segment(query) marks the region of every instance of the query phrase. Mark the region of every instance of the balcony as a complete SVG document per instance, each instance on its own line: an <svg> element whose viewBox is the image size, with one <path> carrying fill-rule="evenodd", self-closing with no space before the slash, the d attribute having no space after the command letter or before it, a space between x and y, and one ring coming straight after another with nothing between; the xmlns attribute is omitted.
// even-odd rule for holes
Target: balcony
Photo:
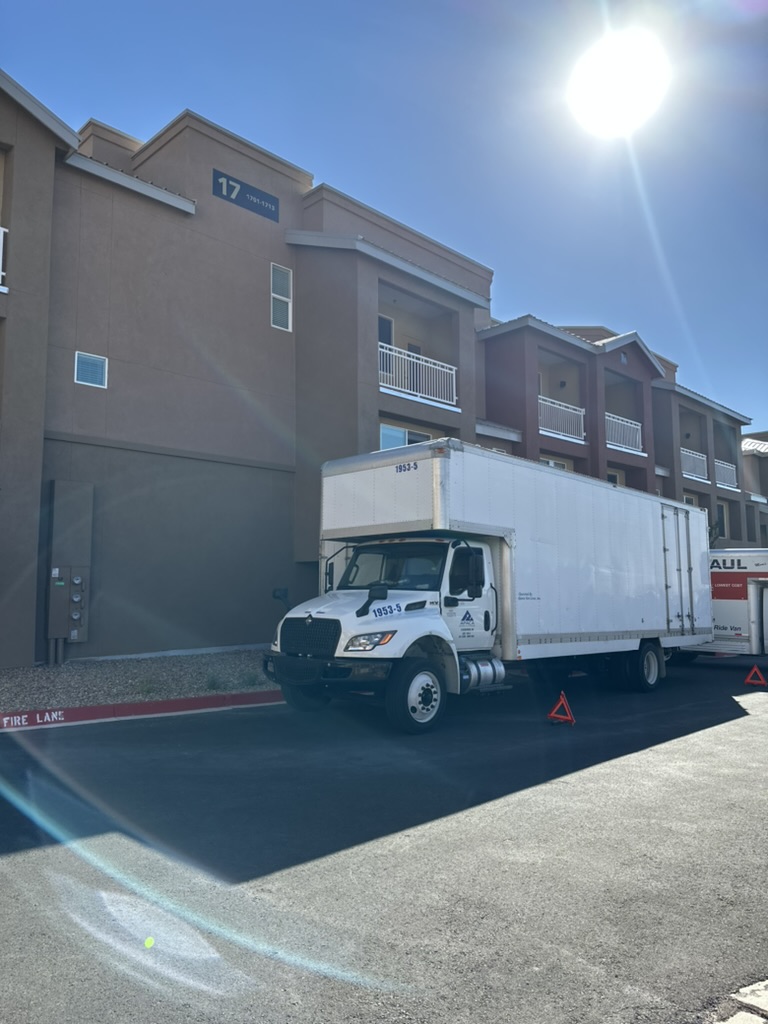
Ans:
<svg viewBox="0 0 768 1024"><path fill-rule="evenodd" d="M538 400L539 406L539 427L540 431L583 441L584 437L584 420L585 410L540 395Z"/></svg>
<svg viewBox="0 0 768 1024"><path fill-rule="evenodd" d="M457 404L456 383L456 367L436 360L432 359L379 342L379 386L409 396L415 399L453 406Z"/></svg>
<svg viewBox="0 0 768 1024"><path fill-rule="evenodd" d="M606 443L612 445L633 451L642 452L642 424L607 412L605 416L606 430Z"/></svg>
<svg viewBox="0 0 768 1024"><path fill-rule="evenodd" d="M738 489L736 466L730 463L715 459L714 461L715 469L715 479L717 484L726 487L734 489Z"/></svg>
<svg viewBox="0 0 768 1024"><path fill-rule="evenodd" d="M0 293L7 293L8 289L5 283L6 274L5 269L5 239L9 229L0 226Z"/></svg>
<svg viewBox="0 0 768 1024"><path fill-rule="evenodd" d="M681 471L684 476L703 481L709 482L707 466L707 456L701 453L682 448L680 449L681 461Z"/></svg>

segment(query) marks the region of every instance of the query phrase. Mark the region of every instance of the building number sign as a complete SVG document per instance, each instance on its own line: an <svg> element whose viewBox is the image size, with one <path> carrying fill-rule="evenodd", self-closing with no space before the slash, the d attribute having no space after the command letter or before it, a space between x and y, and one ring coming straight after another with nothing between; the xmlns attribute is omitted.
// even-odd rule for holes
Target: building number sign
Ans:
<svg viewBox="0 0 768 1024"><path fill-rule="evenodd" d="M212 189L213 195L272 220L278 223L279 219L279 199L245 182L224 173L217 169L213 169L212 178Z"/></svg>

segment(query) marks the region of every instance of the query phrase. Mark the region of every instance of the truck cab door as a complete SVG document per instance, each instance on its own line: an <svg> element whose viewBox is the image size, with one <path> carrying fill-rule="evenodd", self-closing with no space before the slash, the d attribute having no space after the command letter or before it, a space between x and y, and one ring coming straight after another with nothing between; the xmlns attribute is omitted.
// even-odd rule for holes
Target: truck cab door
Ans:
<svg viewBox="0 0 768 1024"><path fill-rule="evenodd" d="M497 602L493 579L492 566L489 549L483 544L467 544L463 542L450 549L441 595L442 615L451 632L457 650L488 651L493 647L497 624Z"/></svg>

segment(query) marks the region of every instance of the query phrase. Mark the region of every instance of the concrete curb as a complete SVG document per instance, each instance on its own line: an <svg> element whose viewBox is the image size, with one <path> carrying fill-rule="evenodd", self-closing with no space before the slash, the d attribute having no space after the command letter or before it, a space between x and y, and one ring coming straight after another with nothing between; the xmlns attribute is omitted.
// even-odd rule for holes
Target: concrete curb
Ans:
<svg viewBox="0 0 768 1024"><path fill-rule="evenodd" d="M127 719L195 713L261 705L271 705L283 703L283 697L278 689L253 692L215 695L141 702L61 708L53 708L4 714L0 712L0 731L18 731L90 723L100 723Z"/></svg>

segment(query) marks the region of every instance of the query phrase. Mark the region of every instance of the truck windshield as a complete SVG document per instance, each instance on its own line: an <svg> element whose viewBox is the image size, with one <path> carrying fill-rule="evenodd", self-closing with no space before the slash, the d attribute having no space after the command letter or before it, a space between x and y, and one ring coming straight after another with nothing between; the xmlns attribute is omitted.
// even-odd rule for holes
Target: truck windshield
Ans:
<svg viewBox="0 0 768 1024"><path fill-rule="evenodd" d="M399 544L373 545L358 548L353 555L339 583L338 589L368 589L372 584L381 583L394 590L439 590L447 547L446 545L404 542Z"/></svg>

